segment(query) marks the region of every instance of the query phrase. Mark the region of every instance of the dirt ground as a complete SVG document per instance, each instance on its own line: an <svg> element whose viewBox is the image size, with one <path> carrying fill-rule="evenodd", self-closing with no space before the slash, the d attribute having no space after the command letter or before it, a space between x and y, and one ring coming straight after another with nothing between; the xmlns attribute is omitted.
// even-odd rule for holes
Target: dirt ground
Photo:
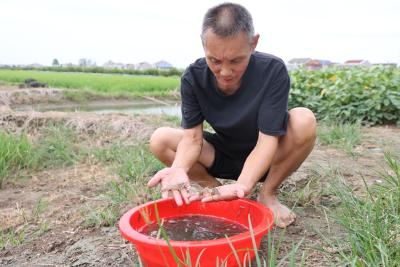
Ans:
<svg viewBox="0 0 400 267"><path fill-rule="evenodd" d="M0 191L0 230L5 231L12 229L17 230L24 225L29 225L25 231L26 241L16 246L10 246L0 251L0 266L134 266L138 264L136 252L132 245L123 240L116 225L111 227L85 227L83 223L88 212L104 204L105 200L100 195L105 192L105 183L119 179L108 167L101 164L83 163L69 167L29 173L24 178L7 180ZM400 129L388 126L363 128L362 143L355 150L357 156L352 156L341 150L322 145L318 142L308 159L288 180L282 187L282 194L289 205L294 205L290 195L298 188L304 188L311 179L315 179L317 184L310 192L303 191L305 200L293 207L298 217L296 223L285 230L276 229L272 230L276 238L283 235L280 253L284 256L293 245L304 238L298 258L305 252L305 266L331 266L338 262L334 252L328 255L319 251L318 247L329 249L317 232L327 235L341 235L340 228L329 220L324 212L324 207L328 207L333 201L329 194L324 194L323 189L329 182L330 176L326 174L326 169L333 166L341 171L345 180L357 190L362 190L363 185L362 176L370 184L379 182L378 171L384 168L384 151L389 150L400 155ZM1 111L0 116L0 128L10 131L18 131L23 128L28 130L29 135L34 136L38 129L49 121L62 121L84 134L89 134L96 129L95 125L113 125L113 132L107 133L108 137L140 139L145 141L156 127L163 124L163 119L156 116L146 116L114 114L100 115L87 113L25 112ZM44 200L47 204L45 211L35 219L32 213L40 200ZM264 239L261 249L266 251L266 243ZM134 207L133 203L125 209Z"/></svg>

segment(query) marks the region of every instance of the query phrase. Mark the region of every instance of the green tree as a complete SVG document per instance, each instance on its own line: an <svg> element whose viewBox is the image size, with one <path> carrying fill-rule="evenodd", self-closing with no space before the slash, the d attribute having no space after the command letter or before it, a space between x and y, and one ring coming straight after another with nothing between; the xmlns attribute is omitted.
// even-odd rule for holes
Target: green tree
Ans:
<svg viewBox="0 0 400 267"><path fill-rule="evenodd" d="M60 65L58 60L57 59L53 59L52 66L59 66Z"/></svg>

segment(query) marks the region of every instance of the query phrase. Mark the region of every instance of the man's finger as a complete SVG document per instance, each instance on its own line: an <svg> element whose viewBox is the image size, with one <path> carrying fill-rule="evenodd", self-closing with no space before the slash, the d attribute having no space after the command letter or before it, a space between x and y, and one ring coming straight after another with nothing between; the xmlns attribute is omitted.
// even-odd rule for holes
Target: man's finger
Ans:
<svg viewBox="0 0 400 267"><path fill-rule="evenodd" d="M186 204L190 204L189 195L188 191L184 188L180 190L181 195L183 199Z"/></svg>
<svg viewBox="0 0 400 267"><path fill-rule="evenodd" d="M217 201L226 199L227 198L221 195L212 195L210 196L209 196L202 198L203 199L200 201L205 202Z"/></svg>
<svg viewBox="0 0 400 267"><path fill-rule="evenodd" d="M237 197L239 198L243 198L245 195L245 193L243 189L238 189L236 192Z"/></svg>
<svg viewBox="0 0 400 267"><path fill-rule="evenodd" d="M178 206L181 206L183 204L181 195L179 191L177 190L172 190L175 201Z"/></svg>
<svg viewBox="0 0 400 267"><path fill-rule="evenodd" d="M149 186L147 187L152 187L158 184L162 179L164 177L170 172L170 169L165 169L158 171L149 181L147 185Z"/></svg>
<svg viewBox="0 0 400 267"><path fill-rule="evenodd" d="M161 195L163 199L167 199L169 196L169 191L163 191L162 190Z"/></svg>
<svg viewBox="0 0 400 267"><path fill-rule="evenodd" d="M190 202L196 201L201 199L203 197L198 193L197 192L195 193L190 194L189 199Z"/></svg>
<svg viewBox="0 0 400 267"><path fill-rule="evenodd" d="M158 184L161 180L163 176L162 174L158 173L156 175L151 178L147 184L148 187L153 187Z"/></svg>

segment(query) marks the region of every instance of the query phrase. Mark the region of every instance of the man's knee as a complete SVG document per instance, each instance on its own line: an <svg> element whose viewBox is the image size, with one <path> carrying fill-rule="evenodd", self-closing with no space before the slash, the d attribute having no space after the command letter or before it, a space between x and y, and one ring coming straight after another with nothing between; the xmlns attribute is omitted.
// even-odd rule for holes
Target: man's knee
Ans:
<svg viewBox="0 0 400 267"><path fill-rule="evenodd" d="M297 145L303 145L307 143L314 142L316 138L316 130L317 124L315 116L313 112L307 108L300 107L294 108L289 111L290 115L289 124L290 122L290 127L293 131L294 136L294 140Z"/></svg>
<svg viewBox="0 0 400 267"><path fill-rule="evenodd" d="M156 155L158 155L162 153L168 148L168 140L171 136L170 135L172 129L168 127L160 127L154 131L150 138L150 142L149 146L152 153Z"/></svg>

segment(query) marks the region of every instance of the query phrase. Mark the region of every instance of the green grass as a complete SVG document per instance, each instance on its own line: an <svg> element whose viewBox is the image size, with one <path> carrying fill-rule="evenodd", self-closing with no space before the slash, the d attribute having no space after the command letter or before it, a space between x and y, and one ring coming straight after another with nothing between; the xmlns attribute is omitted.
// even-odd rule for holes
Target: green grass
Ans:
<svg viewBox="0 0 400 267"><path fill-rule="evenodd" d="M34 145L35 150L34 161L34 168L39 169L43 169L53 167L57 167L68 166L72 165L78 161L81 157L80 152L81 148L76 144L77 136L72 129L67 127L63 125L50 125L44 128L41 135Z"/></svg>
<svg viewBox="0 0 400 267"><path fill-rule="evenodd" d="M343 123L345 124L337 123L331 123L329 124L322 124L318 129L318 139L323 145L327 145L332 147L341 149L345 151L350 155L355 156L354 148L361 143L362 136L361 133L361 123Z"/></svg>
<svg viewBox="0 0 400 267"><path fill-rule="evenodd" d="M343 179L333 185L337 196L340 200L340 206L332 212L334 218L342 227L346 234L343 238L327 238L330 246L335 246L345 266L400 266L400 260L400 164L397 159L390 155L386 155L386 160L390 170L380 174L381 183L370 186L365 185L366 194L362 196L357 195L349 185L345 184Z"/></svg>
<svg viewBox="0 0 400 267"><path fill-rule="evenodd" d="M128 145L116 142L107 147L96 149L92 152L96 159L111 166L114 166L114 171L118 174L119 180L110 182L106 185L106 193L101 196L107 200L107 205L91 212L85 223L86 227L103 226L111 226L115 224L120 215L120 207L126 205L138 205L151 200L158 199L161 195L154 190L149 189L146 185L149 178L164 166L157 160L153 157L146 144Z"/></svg>
<svg viewBox="0 0 400 267"><path fill-rule="evenodd" d="M154 96L167 96L177 88L180 83L180 79L175 76L171 77L149 76L140 76L112 74L70 73L49 72L39 71L9 70L0 70L0 80L12 83L23 83L25 79L30 78L46 83L51 87L81 89L114 96L122 96L126 95L137 96L149 95ZM70 96L72 98L77 98L77 93Z"/></svg>
<svg viewBox="0 0 400 267"><path fill-rule="evenodd" d="M32 147L24 133L18 136L15 136L11 134L0 132L0 189L3 182L8 176L15 175L19 170L27 168L31 165L32 161L31 161L33 153Z"/></svg>
<svg viewBox="0 0 400 267"><path fill-rule="evenodd" d="M26 228L24 227L17 231L14 229L10 229L7 231L1 231L0 234L0 250L2 250L6 248L7 247L14 247L23 244L26 239Z"/></svg>
<svg viewBox="0 0 400 267"><path fill-rule="evenodd" d="M39 199L34 207L32 211L31 217L35 220L38 220L41 214L42 214L46 211L48 207L48 203L44 200L41 198L39 198Z"/></svg>
<svg viewBox="0 0 400 267"><path fill-rule="evenodd" d="M84 156L84 149L76 145L77 136L72 129L62 125L49 125L42 129L41 134L37 140L33 141L29 141L27 135L23 133L16 135L0 132L0 188L5 179L19 176L24 171L39 170L56 167L69 166L81 160Z"/></svg>

